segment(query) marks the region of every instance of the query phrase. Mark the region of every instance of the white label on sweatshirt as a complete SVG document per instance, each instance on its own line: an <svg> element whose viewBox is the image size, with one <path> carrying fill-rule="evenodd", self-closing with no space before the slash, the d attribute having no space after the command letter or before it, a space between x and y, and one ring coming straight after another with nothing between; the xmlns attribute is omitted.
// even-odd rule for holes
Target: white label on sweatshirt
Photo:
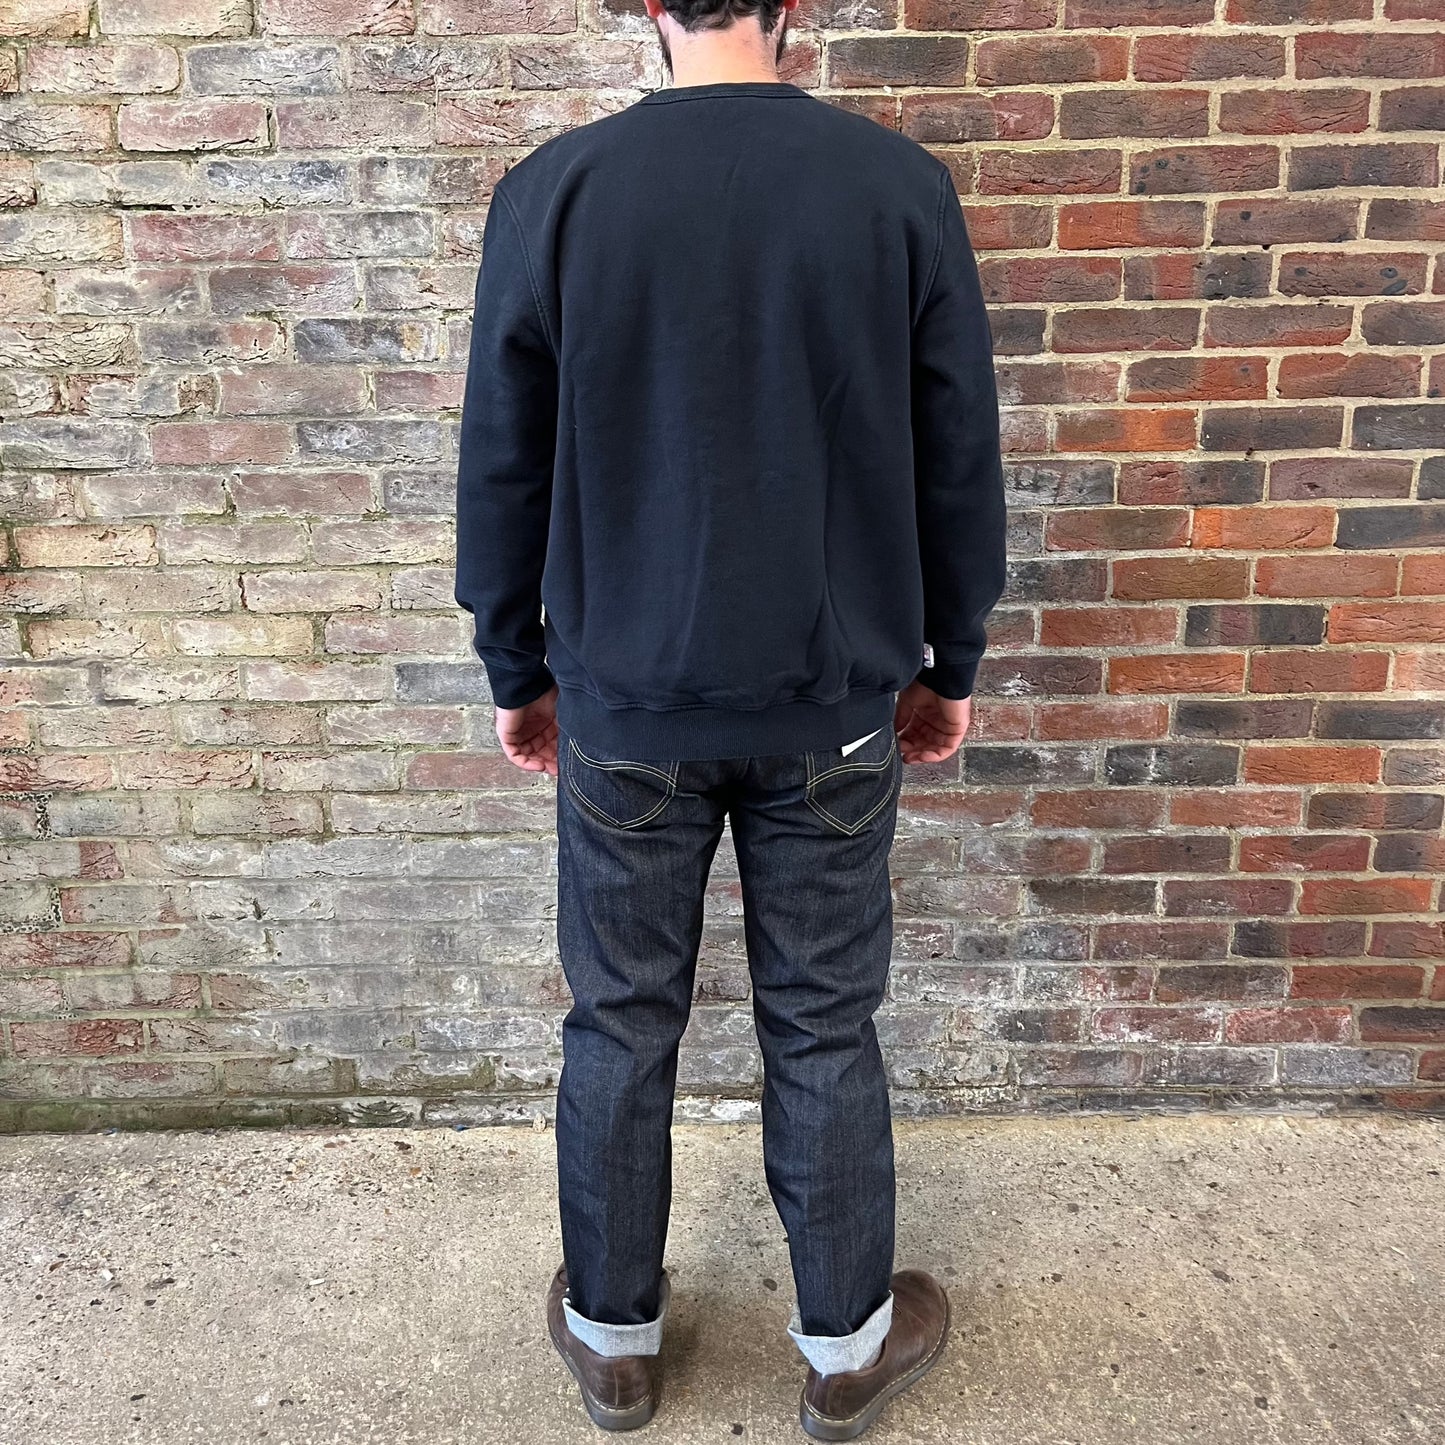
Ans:
<svg viewBox="0 0 1445 1445"><path fill-rule="evenodd" d="M844 746L841 750L845 756L860 746L870 738L874 736L883 729L880 728Z"/></svg>

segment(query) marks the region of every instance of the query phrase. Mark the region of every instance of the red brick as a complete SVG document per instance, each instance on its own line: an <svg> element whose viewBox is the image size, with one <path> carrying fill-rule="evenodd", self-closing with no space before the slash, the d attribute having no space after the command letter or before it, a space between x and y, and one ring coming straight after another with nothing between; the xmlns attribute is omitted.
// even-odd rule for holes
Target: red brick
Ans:
<svg viewBox="0 0 1445 1445"><path fill-rule="evenodd" d="M1395 681L1398 688L1409 691L1445 692L1445 654L1437 650L1432 652L1396 652L1395 657Z"/></svg>
<svg viewBox="0 0 1445 1445"><path fill-rule="evenodd" d="M1075 609L1043 609L1040 618L1040 642L1048 646L1111 647L1163 644L1174 641L1178 628L1178 617L1174 609L1098 607Z"/></svg>
<svg viewBox="0 0 1445 1445"><path fill-rule="evenodd" d="M1113 586L1111 595L1123 600L1138 601L1171 599L1218 600L1245 597L1249 589L1249 561L1245 559L1188 556L1151 558L1120 558L1113 563Z"/></svg>
<svg viewBox="0 0 1445 1445"><path fill-rule="evenodd" d="M1225 1020L1224 1034L1226 1041L1233 1043L1346 1043L1352 1039L1353 1019L1350 1009L1311 1008L1296 1005L1276 1008L1243 1009L1232 1011Z"/></svg>
<svg viewBox="0 0 1445 1445"><path fill-rule="evenodd" d="M1122 168L1122 152L1112 149L1008 149L984 152L980 159L977 188L980 194L1026 195L1031 194L1057 195L1096 192L1118 192Z"/></svg>
<svg viewBox="0 0 1445 1445"><path fill-rule="evenodd" d="M1221 97L1219 129L1225 133L1248 134L1280 134L1318 132L1359 132L1368 129L1370 93L1366 90L1347 88L1301 88L1297 89L1254 89L1225 92Z"/></svg>
<svg viewBox="0 0 1445 1445"><path fill-rule="evenodd" d="M1351 355L1325 354L1321 355L1293 355L1282 358L1278 375L1278 394L1282 397L1356 396L1411 397L1420 393L1421 360L1418 356L1357 354Z"/></svg>
<svg viewBox="0 0 1445 1445"><path fill-rule="evenodd" d="M1391 958L1418 958L1432 960L1445 960L1445 921L1426 922L1382 922L1374 924L1369 952L1373 956ZM1445 998L1445 968L1436 970L1433 997L1437 999Z"/></svg>
<svg viewBox="0 0 1445 1445"><path fill-rule="evenodd" d="M1127 372L1126 399L1132 402L1177 402L1195 400L1236 400L1263 399L1267 392L1267 357L1206 356L1202 357L1157 357L1131 364Z"/></svg>
<svg viewBox="0 0 1445 1445"><path fill-rule="evenodd" d="M1285 746L1257 743L1246 748L1245 765L1245 780L1254 783L1292 783L1301 784L1324 783L1374 782L1379 781L1380 761L1379 749L1369 747L1338 747L1305 745Z"/></svg>
<svg viewBox="0 0 1445 1445"><path fill-rule="evenodd" d="M1262 596L1294 598L1390 596L1395 592L1397 563L1392 556L1356 557L1297 555L1260 557L1255 564L1255 590Z"/></svg>
<svg viewBox="0 0 1445 1445"><path fill-rule="evenodd" d="M1295 39L1295 66L1297 78L1304 80L1339 77L1424 78L1445 75L1445 33L1393 30L1387 33L1369 31L1301 33Z"/></svg>
<svg viewBox="0 0 1445 1445"><path fill-rule="evenodd" d="M1445 641L1445 603L1413 602L1339 603L1331 608L1327 625L1329 641L1335 643L1372 642L1383 643Z"/></svg>
<svg viewBox="0 0 1445 1445"><path fill-rule="evenodd" d="M1332 544L1336 514L1332 508L1301 506L1257 506L1248 508L1201 508L1195 514L1190 540L1191 547L1250 551L1324 547Z"/></svg>
<svg viewBox="0 0 1445 1445"><path fill-rule="evenodd" d="M1398 878L1354 879L1336 878L1332 879L1306 879L1302 886L1300 909L1301 914L1364 915L1388 913L1415 913L1429 911L1433 886L1430 879Z"/></svg>
<svg viewBox="0 0 1445 1445"><path fill-rule="evenodd" d="M1174 84L1181 82L1241 78L1283 78L1286 66L1286 40L1283 36L1261 33L1183 35L1148 33L1137 36L1134 45L1134 75L1138 80Z"/></svg>
<svg viewBox="0 0 1445 1445"><path fill-rule="evenodd" d="M1089 412L1064 412L1057 419L1057 446L1064 451L1147 452L1192 450L1196 444L1196 416L1192 411L1142 407L1136 410L1099 408Z"/></svg>
<svg viewBox="0 0 1445 1445"><path fill-rule="evenodd" d="M1386 687L1390 660L1388 654L1380 652L1360 652L1323 654L1317 649L1259 651L1253 654L1250 661L1249 691L1264 694L1324 692L1328 693L1381 691Z"/></svg>
<svg viewBox="0 0 1445 1445"><path fill-rule="evenodd" d="M1161 820L1163 808L1161 796L1147 791L1127 789L1082 789L1056 792L1040 791L1033 805L1032 821L1036 826L1104 828L1149 826Z"/></svg>
<svg viewBox="0 0 1445 1445"><path fill-rule="evenodd" d="M1046 703L1039 709L1037 729L1039 738L1055 740L1096 740L1143 739L1163 737L1168 733L1168 709L1166 704L1092 703Z"/></svg>
<svg viewBox="0 0 1445 1445"><path fill-rule="evenodd" d="M1407 555L1402 560L1399 592L1404 596L1445 597L1445 555L1435 554Z"/></svg>
<svg viewBox="0 0 1445 1445"><path fill-rule="evenodd" d="M1373 998L1418 998L1422 994L1426 975L1424 968L1401 965L1336 964L1301 965L1292 968L1291 993L1294 997L1322 1000L1347 1000Z"/></svg>
<svg viewBox="0 0 1445 1445"><path fill-rule="evenodd" d="M988 203L964 205L963 212L970 241L976 252L1001 249L1020 249L1048 247L1052 234L1052 209L1046 205Z"/></svg>
<svg viewBox="0 0 1445 1445"><path fill-rule="evenodd" d="M1129 38L1122 35L1075 36L1051 35L1025 38L985 39L978 44L976 58L977 83L981 86L1047 86L1123 80L1127 74Z"/></svg>
<svg viewBox="0 0 1445 1445"><path fill-rule="evenodd" d="M1357 835L1306 835L1291 837L1247 837L1240 840L1239 867L1246 872L1345 871L1364 871L1369 865L1370 839Z"/></svg>
<svg viewBox="0 0 1445 1445"><path fill-rule="evenodd" d="M1135 693L1238 693L1243 691L1246 657L1241 653L1191 653L1170 655L1145 655L1110 658L1108 662L1108 692L1116 694Z"/></svg>
<svg viewBox="0 0 1445 1445"><path fill-rule="evenodd" d="M1196 790L1173 794L1170 808L1170 823L1191 827L1209 826L1229 828L1254 827L1287 827L1299 825L1301 811L1300 795L1296 792L1237 789L1216 790Z"/></svg>
<svg viewBox="0 0 1445 1445"><path fill-rule="evenodd" d="M1198 246L1203 244L1205 216L1204 203L1192 201L1101 201L1088 203L1066 203L1059 208L1059 246L1063 249L1100 249L1155 246Z"/></svg>

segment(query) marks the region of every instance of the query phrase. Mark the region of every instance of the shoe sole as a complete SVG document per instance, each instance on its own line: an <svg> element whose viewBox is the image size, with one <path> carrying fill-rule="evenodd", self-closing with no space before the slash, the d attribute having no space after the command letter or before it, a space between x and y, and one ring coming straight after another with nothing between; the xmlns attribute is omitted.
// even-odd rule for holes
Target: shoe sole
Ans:
<svg viewBox="0 0 1445 1445"><path fill-rule="evenodd" d="M657 1400L655 1392L636 1405L623 1408L609 1407L596 1400L588 1391L581 1376L554 1330L549 1325L549 1334L557 1352L578 1386L585 1409L595 1425L606 1431L624 1431L642 1427L651 1420L655 1412Z"/></svg>
<svg viewBox="0 0 1445 1445"><path fill-rule="evenodd" d="M943 1328L938 1341L928 1355L909 1371L884 1387L872 1401L854 1416L843 1418L821 1416L807 1405L806 1392L800 1397L800 1422L804 1431L813 1438L830 1441L852 1440L863 1434L877 1419L888 1403L927 1374L940 1358L947 1343L951 1321L951 1307L946 1292L944 1296L945 1307Z"/></svg>

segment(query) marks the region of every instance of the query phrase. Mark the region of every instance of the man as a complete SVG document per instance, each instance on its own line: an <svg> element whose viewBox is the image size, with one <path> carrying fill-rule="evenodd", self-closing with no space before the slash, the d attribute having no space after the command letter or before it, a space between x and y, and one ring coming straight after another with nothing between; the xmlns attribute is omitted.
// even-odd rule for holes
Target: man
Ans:
<svg viewBox="0 0 1445 1445"><path fill-rule="evenodd" d="M929 1274L894 1270L894 1171L886 1081L872 1019L886 988L893 930L888 864L903 766L946 760L964 739L986 617L1003 590L1005 512L991 337L958 196L946 167L909 139L777 79L793 0L646 0L674 85L536 148L497 184L486 223L461 434L456 598L474 617L505 755L519 767L557 777L558 948L575 1003L564 1021L557 1140L563 1259L547 1301L551 1335L599 1426L625 1430L651 1419L669 1280L662 1264L670 1198L670 1135L678 1044L689 1016L708 870L726 824L733 830L764 1079L762 1110L766 1178L788 1236L798 1303L788 1330L810 1365L800 1404L802 1426L819 1439L853 1439L941 1354L949 1301Z"/></svg>

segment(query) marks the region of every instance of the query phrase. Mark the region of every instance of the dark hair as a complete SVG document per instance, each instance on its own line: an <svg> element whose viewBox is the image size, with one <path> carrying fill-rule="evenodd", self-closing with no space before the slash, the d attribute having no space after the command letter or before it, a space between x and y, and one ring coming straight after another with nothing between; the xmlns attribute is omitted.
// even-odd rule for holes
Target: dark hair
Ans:
<svg viewBox="0 0 1445 1445"><path fill-rule="evenodd" d="M688 33L703 30L724 29L736 20L757 15L764 35L772 33L782 12L781 0L662 0L669 15Z"/></svg>

